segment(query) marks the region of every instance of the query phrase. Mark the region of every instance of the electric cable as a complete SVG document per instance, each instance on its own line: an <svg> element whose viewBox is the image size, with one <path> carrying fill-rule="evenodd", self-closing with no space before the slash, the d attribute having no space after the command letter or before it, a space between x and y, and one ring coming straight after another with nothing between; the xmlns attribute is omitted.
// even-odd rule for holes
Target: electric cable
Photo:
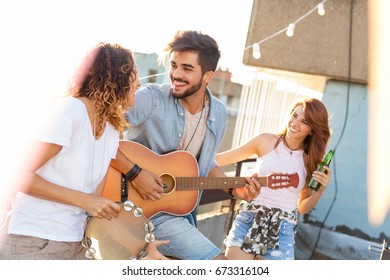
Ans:
<svg viewBox="0 0 390 280"><path fill-rule="evenodd" d="M351 81L351 75L352 53L352 44L353 22L353 8L354 0L351 0L350 10L349 33L349 37L348 72L347 96L346 107L344 121L340 136L335 146L334 150L336 153L336 150L344 134L348 118L349 108L350 91ZM329 215L333 207L337 197L338 187L337 183L336 160L337 157L335 152L333 163L334 171L335 189L335 193L331 204L322 222L311 254L308 260L313 259L318 245L322 230Z"/></svg>

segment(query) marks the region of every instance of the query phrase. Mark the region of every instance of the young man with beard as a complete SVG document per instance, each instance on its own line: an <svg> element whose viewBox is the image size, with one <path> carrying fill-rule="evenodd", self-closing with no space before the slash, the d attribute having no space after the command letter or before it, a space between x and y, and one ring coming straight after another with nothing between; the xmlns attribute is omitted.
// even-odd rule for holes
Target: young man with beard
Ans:
<svg viewBox="0 0 390 280"><path fill-rule="evenodd" d="M212 95L207 86L212 78L220 57L218 46L214 39L207 35L196 31L181 31L176 34L174 38L165 49L169 57L170 68L169 72L171 83L162 85L154 84L147 84L137 92L135 106L128 110L127 117L131 126L126 133L126 139L140 143L160 155L177 150L184 150L190 152L197 160L200 177L219 177L226 176L214 160L217 151L223 139L226 130L227 120L227 110L224 104ZM225 259L220 249L199 232L196 226L196 208L189 214L181 216L159 212L150 219L155 226L154 232L157 239L171 240L168 246L159 246L159 251L164 255L179 259L190 260ZM141 171L136 162L132 162L124 156L112 162L112 166L125 174L132 174L131 182L143 199L156 200L161 198L164 190L161 178L144 168ZM256 180L247 177L247 184L233 191L233 195L238 198L250 201L260 193L260 185Z"/></svg>

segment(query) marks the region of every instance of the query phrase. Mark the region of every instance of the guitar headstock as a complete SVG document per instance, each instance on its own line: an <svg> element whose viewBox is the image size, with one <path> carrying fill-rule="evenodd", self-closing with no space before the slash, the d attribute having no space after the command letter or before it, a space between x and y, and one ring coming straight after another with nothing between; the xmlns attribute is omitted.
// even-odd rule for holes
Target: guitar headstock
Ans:
<svg viewBox="0 0 390 280"><path fill-rule="evenodd" d="M267 176L268 182L267 186L270 188L275 189L291 187L297 188L299 183L299 177L297 173L291 173L293 174L285 173L273 173Z"/></svg>

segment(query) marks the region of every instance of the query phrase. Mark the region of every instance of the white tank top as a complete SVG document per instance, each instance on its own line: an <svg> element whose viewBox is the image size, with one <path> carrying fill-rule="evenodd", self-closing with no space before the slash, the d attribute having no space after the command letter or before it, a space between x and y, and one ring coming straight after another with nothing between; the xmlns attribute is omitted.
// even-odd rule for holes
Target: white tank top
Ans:
<svg viewBox="0 0 390 280"><path fill-rule="evenodd" d="M284 144L282 140L275 149L262 157L257 159L256 168L258 171L259 176L267 176L275 172L298 173L299 179L299 183L297 187L292 187L277 189L273 189L266 187L262 187L260 195L253 200L252 204L265 206L269 208L278 208L284 211L290 212L295 210L297 206L299 194L304 186L307 174L303 158L303 150L293 151L291 152Z"/></svg>

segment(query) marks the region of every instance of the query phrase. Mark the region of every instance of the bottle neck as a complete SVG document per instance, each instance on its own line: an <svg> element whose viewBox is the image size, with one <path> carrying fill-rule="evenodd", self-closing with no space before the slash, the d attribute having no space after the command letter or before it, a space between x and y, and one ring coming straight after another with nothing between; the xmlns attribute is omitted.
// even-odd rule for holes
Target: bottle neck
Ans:
<svg viewBox="0 0 390 280"><path fill-rule="evenodd" d="M324 164L329 165L333 157L334 153L332 150L330 150L323 161Z"/></svg>

